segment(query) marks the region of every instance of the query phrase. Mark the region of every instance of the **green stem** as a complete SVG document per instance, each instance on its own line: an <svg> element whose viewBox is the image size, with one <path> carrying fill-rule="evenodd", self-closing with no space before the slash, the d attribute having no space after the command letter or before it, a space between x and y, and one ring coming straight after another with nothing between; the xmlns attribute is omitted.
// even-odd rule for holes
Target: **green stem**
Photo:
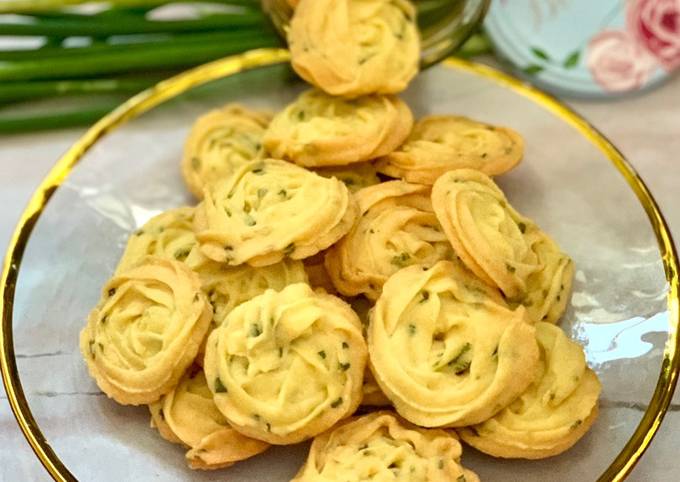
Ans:
<svg viewBox="0 0 680 482"><path fill-rule="evenodd" d="M104 79L68 80L24 82L8 82L0 84L0 102L13 102L48 97L76 94L103 93L136 93L162 80L164 77L155 75L151 77L132 79L118 79L114 78Z"/></svg>
<svg viewBox="0 0 680 482"><path fill-rule="evenodd" d="M93 55L24 61L4 62L0 63L0 81L39 80L70 78L96 77L101 75L139 71L148 72L158 68L169 69L191 66L221 57L245 51L249 49L278 46L279 42L277 38L258 35L244 37L236 42L231 36L228 41L186 46L168 45L153 46L143 50L114 52Z"/></svg>
<svg viewBox="0 0 680 482"><path fill-rule="evenodd" d="M56 113L33 115L11 116L4 116L0 117L0 135L32 131L45 130L78 126L91 124L99 119L115 108L119 104L106 104L90 108Z"/></svg>
<svg viewBox="0 0 680 482"><path fill-rule="evenodd" d="M85 3L104 4L119 8L155 7L166 4L175 2L171 0L118 0L102 1L82 0L3 0L0 4L0 13L36 12L57 10L66 7ZM259 0L208 0L207 3L214 3L253 7L259 7ZM206 0L184 0L183 3L194 2L200 2Z"/></svg>
<svg viewBox="0 0 680 482"><path fill-rule="evenodd" d="M4 35L27 36L56 36L60 37L77 36L95 36L102 37L114 35L127 35L134 34L191 32L199 30L222 30L265 25L266 19L260 11L234 14L216 14L208 15L198 19L167 21L154 21L128 15L124 19L95 16L78 19L65 18L61 19L39 18L33 17L33 23L0 22L0 34Z"/></svg>
<svg viewBox="0 0 680 482"><path fill-rule="evenodd" d="M0 61L34 61L76 56L88 56L121 52L128 52L145 51L149 49L171 46L182 47L187 47L210 44L215 42L234 43L246 38L259 37L273 39L277 37L267 29L241 29L232 31L220 32L204 32L173 35L153 34L128 42L109 43L99 42L83 47L72 47L66 48L59 46L45 46L39 49L30 49L0 51Z"/></svg>

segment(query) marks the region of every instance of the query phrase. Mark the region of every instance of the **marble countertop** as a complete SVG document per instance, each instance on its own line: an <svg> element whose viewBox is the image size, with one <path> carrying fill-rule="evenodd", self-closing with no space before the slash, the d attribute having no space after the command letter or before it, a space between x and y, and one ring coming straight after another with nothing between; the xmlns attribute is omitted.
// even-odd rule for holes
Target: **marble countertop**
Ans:
<svg viewBox="0 0 680 482"><path fill-rule="evenodd" d="M567 101L568 104L603 132L626 156L644 179L664 213L676 240L680 239L680 209L678 205L678 191L680 181L680 76L676 76L664 85L646 94L613 101ZM0 218L0 250L3 252L16 222L31 193L58 157L83 133L84 129L71 129L55 132L12 136L0 138ZM51 480L25 441L10 410L4 390L0 387L0 480L9 482L21 480L40 481ZM656 481L675 480L680 472L680 461L677 457L677 448L680 444L680 397L676 394L675 401L651 446L628 480L639 481Z"/></svg>

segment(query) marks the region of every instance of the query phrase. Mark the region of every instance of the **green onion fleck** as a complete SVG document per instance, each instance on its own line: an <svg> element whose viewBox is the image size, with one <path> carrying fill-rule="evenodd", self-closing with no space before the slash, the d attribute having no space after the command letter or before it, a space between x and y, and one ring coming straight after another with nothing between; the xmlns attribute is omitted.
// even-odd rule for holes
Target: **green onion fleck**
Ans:
<svg viewBox="0 0 680 482"><path fill-rule="evenodd" d="M215 393L227 393L227 388L224 386L219 377L218 376L215 380Z"/></svg>
<svg viewBox="0 0 680 482"><path fill-rule="evenodd" d="M258 324L252 324L250 327L250 337L256 337L262 334L262 329L260 325Z"/></svg>

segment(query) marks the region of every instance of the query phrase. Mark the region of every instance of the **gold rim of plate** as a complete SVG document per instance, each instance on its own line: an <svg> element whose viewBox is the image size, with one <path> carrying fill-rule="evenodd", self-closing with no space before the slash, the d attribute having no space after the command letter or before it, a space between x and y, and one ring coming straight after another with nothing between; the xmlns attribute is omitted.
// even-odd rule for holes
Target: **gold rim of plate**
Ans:
<svg viewBox="0 0 680 482"><path fill-rule="evenodd" d="M77 480L55 453L46 439L31 412L20 381L14 352L12 320L16 283L23 255L32 230L51 197L75 166L96 142L110 132L158 105L197 86L248 70L290 61L289 51L282 49L258 49L205 64L182 73L136 95L97 122L60 158L33 194L10 239L0 280L2 323L0 327L0 367L5 388L11 408L22 431L33 450L50 475L57 481L73 481ZM451 58L443 62L443 66L479 75L531 100L571 125L600 150L623 176L636 195L646 212L656 236L668 284L669 336L666 342L659 378L650 403L633 435L615 459L597 480L601 482L623 480L631 471L650 444L666 413L672 397L680 370L680 285L678 256L667 224L651 193L635 170L617 149L595 128L573 111L551 96L509 75L489 67L469 61Z"/></svg>

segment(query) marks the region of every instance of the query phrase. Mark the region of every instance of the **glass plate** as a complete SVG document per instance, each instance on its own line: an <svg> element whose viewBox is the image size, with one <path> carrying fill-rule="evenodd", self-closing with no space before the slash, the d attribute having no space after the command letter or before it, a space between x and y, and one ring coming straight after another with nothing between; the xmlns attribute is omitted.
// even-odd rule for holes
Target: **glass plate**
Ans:
<svg viewBox="0 0 680 482"><path fill-rule="evenodd" d="M101 394L87 373L77 347L78 334L106 279L111 275L129 234L159 211L194 202L184 187L178 170L183 142L194 119L209 109L234 100L254 107L281 108L304 87L288 71L286 50L264 50L214 62L164 82L135 97L98 123L62 158L34 196L12 240L3 275L2 368L9 399L29 442L52 475L59 480L172 480L289 481L303 461L308 445L278 447L224 471L192 472L185 465L182 448L163 441L150 425L146 407L122 407ZM455 59L422 73L403 96L416 113L457 113L516 128L526 139L526 156L520 167L498 180L516 209L537 221L574 258L577 269L572 302L561 326L585 347L588 360L603 382L600 417L591 432L568 453L542 461L507 461L490 458L465 447L463 461L485 480L558 480L571 481L619 479L629 472L654 435L669 403L678 372L678 264L665 223L646 188L620 154L592 127L552 98L490 68Z"/></svg>

